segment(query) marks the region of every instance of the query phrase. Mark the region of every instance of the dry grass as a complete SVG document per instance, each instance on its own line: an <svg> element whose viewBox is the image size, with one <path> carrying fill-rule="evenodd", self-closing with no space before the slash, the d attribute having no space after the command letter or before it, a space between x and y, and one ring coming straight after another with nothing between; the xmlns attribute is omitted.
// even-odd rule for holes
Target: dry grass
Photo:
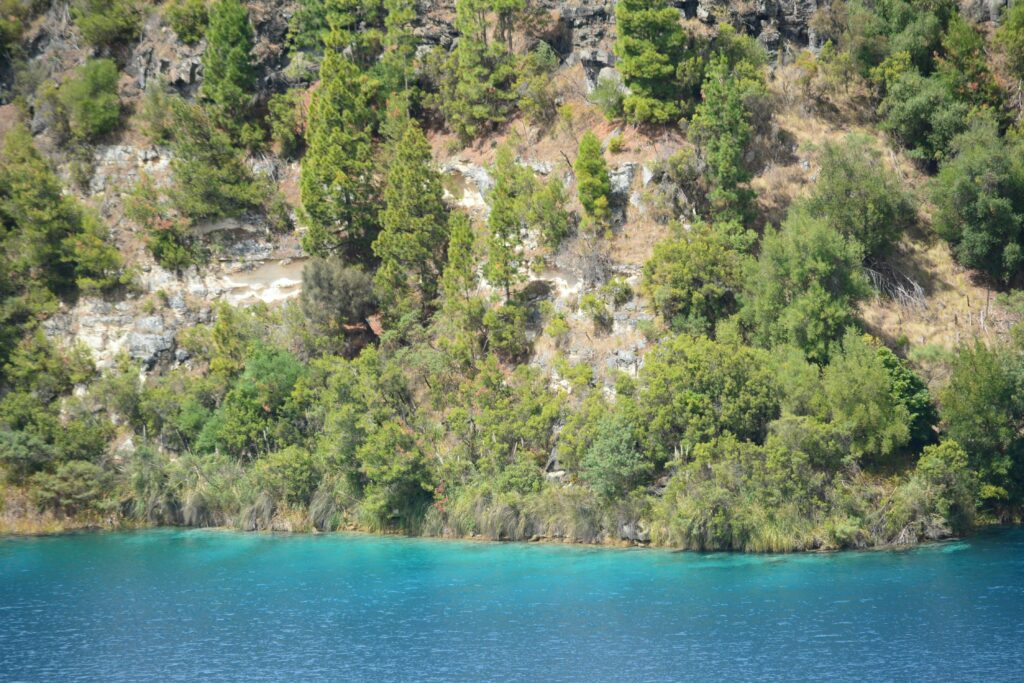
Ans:
<svg viewBox="0 0 1024 683"><path fill-rule="evenodd" d="M925 290L922 305L903 305L886 297L879 296L863 304L860 313L865 324L872 333L892 344L905 339L915 346L931 345L951 349L976 338L990 342L1005 334L1020 317L995 304L995 293L954 261L948 245L933 234L929 226L930 207L927 201L928 179L905 154L896 150L870 123L870 112L863 87L855 84L848 94L831 98L825 107L826 113L816 110L808 114L809 104L792 91L794 65L779 70L770 85L780 108L775 117L776 126L794 141L795 155L790 163L769 164L752 183L759 195L759 204L772 224L781 221L793 200L809 192L820 169L817 151L825 142L838 142L851 132L875 138L877 148L882 151L884 163L895 172L909 192L917 197L921 207L916 228L906 234L889 261L893 269L918 283Z"/></svg>
<svg viewBox="0 0 1024 683"><path fill-rule="evenodd" d="M990 343L1008 334L1010 328L1021 319L1018 315L996 304L995 292L954 261L947 244L938 239L919 234L906 236L892 260L894 267L916 281L925 289L924 305L913 306L901 305L887 298L877 297L861 306L861 316L870 331L891 343L903 338L916 346L935 345L945 349L952 349L977 339Z"/></svg>

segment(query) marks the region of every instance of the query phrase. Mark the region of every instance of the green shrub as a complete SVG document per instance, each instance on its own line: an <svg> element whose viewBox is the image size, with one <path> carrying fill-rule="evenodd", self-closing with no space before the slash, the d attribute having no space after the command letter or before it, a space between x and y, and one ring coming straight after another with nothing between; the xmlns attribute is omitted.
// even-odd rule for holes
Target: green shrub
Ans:
<svg viewBox="0 0 1024 683"><path fill-rule="evenodd" d="M652 256L645 265L643 285L656 310L671 328L677 331L687 330L702 333L710 333L716 322L733 314L738 308L738 296L743 284L744 267L749 257L734 249L727 236L703 223L698 223L685 232L677 227L678 236L656 244Z"/></svg>
<svg viewBox="0 0 1024 683"><path fill-rule="evenodd" d="M520 94L519 107L531 121L537 124L547 124L555 118L557 112L554 86L551 78L559 63L558 56L546 42L541 41L534 49L520 59L519 74L515 89Z"/></svg>
<svg viewBox="0 0 1024 683"><path fill-rule="evenodd" d="M334 335L342 333L346 325L363 323L377 309L377 301L374 291L373 279L358 266L345 265L341 259L335 257L327 259L314 258L304 267L302 276L303 284L300 302L302 310L308 320L324 333Z"/></svg>
<svg viewBox="0 0 1024 683"><path fill-rule="evenodd" d="M621 82L614 78L605 77L599 78L589 97L590 102L597 106L608 120L616 120L621 118L624 113L623 103L625 97Z"/></svg>
<svg viewBox="0 0 1024 683"><path fill-rule="evenodd" d="M679 65L686 63L688 57L687 40L679 20L679 11L662 0L620 0L615 7L618 36L614 49L619 60L618 66L630 91L623 104L627 116L631 121L664 124L679 118L682 112L680 101L684 93L681 86Z"/></svg>
<svg viewBox="0 0 1024 683"><path fill-rule="evenodd" d="M953 138L966 129L970 106L955 99L947 83L938 75L923 77L915 70L909 70L894 80L877 110L882 117L881 128L889 132L904 146L908 148L910 156L927 165L932 165L945 157Z"/></svg>
<svg viewBox="0 0 1024 683"><path fill-rule="evenodd" d="M853 306L868 295L869 288L861 267L862 253L860 245L845 238L820 219L798 209L791 212L779 231L769 229L764 236L757 262L748 269L742 295L741 316L753 340L767 347L786 343L798 347L811 359L821 363L827 360L831 345L841 338L854 321Z"/></svg>
<svg viewBox="0 0 1024 683"><path fill-rule="evenodd" d="M172 0L165 9L165 17L169 25L183 42L187 44L194 44L204 37L208 21L208 11L207 0Z"/></svg>
<svg viewBox="0 0 1024 683"><path fill-rule="evenodd" d="M529 353L530 347L526 334L526 320L527 312L524 307L513 302L509 302L497 308L489 310L484 317L483 323L487 331L488 348L504 360L513 362L521 360Z"/></svg>
<svg viewBox="0 0 1024 683"><path fill-rule="evenodd" d="M171 100L174 124L174 135L172 169L174 173L174 186L169 193L174 205L182 214L193 220L237 216L247 210L259 208L274 194L266 181L255 178L228 134L218 128L207 111L199 106L177 98Z"/></svg>
<svg viewBox="0 0 1024 683"><path fill-rule="evenodd" d="M621 277L614 277L605 284L602 288L602 294L611 302L614 307L619 307L632 300L634 293L627 281Z"/></svg>
<svg viewBox="0 0 1024 683"><path fill-rule="evenodd" d="M166 83L160 77L148 80L137 115L142 124L141 128L144 135L154 144L165 144L173 139L174 115L171 103L171 97L167 91Z"/></svg>
<svg viewBox="0 0 1024 683"><path fill-rule="evenodd" d="M647 355L638 377L639 388L632 404L631 422L638 428L644 449L659 463L664 463L674 455L681 455L694 445L728 433L741 440L763 441L771 421L779 416L780 389L773 370L769 353L760 349L712 341L706 338L680 335L664 340Z"/></svg>
<svg viewBox="0 0 1024 683"><path fill-rule="evenodd" d="M425 457L417 444L412 432L395 420L390 420L378 427L357 450L356 455L361 471L367 479L361 511L376 528L412 528L418 520L422 518L423 510L430 501L433 489Z"/></svg>
<svg viewBox="0 0 1024 683"><path fill-rule="evenodd" d="M935 231L950 243L957 260L965 266L982 271L998 282L1012 282L1024 267L1024 165L1021 161L1022 144L1013 144L1000 136L995 125L981 121L951 143L952 155L943 162L931 189L935 208Z"/></svg>
<svg viewBox="0 0 1024 683"><path fill-rule="evenodd" d="M721 54L712 59L706 70L701 102L696 108L690 127L693 139L699 143L702 156L707 162L707 180L711 189L708 195L710 214L715 220L744 222L751 216L755 194L749 184L753 176L747 160L748 148L754 138L757 123L770 119L770 113L767 109L763 76L758 66L747 62L731 63L727 56Z"/></svg>
<svg viewBox="0 0 1024 683"><path fill-rule="evenodd" d="M287 157L294 158L299 155L304 144L303 133L305 125L303 99L305 92L301 89L294 89L284 93L273 94L268 101L268 116L272 140L279 146L281 154Z"/></svg>
<svg viewBox="0 0 1024 683"><path fill-rule="evenodd" d="M92 140L115 129L118 124L120 116L120 102L117 92L118 70L114 61L110 59L90 59L77 69L71 77L60 86L59 97L67 112L71 132L78 140Z"/></svg>
<svg viewBox="0 0 1024 683"><path fill-rule="evenodd" d="M587 131L580 140L577 157L574 163L579 199L587 215L595 219L602 220L608 218L608 207L611 188L607 165L602 153L600 141L593 132Z"/></svg>
<svg viewBox="0 0 1024 683"><path fill-rule="evenodd" d="M312 455L304 449L293 445L268 455L256 462L255 475L259 487L271 494L276 499L291 505L307 506L312 499L322 475Z"/></svg>
<svg viewBox="0 0 1024 683"><path fill-rule="evenodd" d="M101 292L108 291L120 285L130 284L132 280L132 272L126 268L120 252L109 241L109 231L98 215L91 210L84 210L82 218L81 230L69 239L69 247L77 256L76 271L76 285L82 293L94 295Z"/></svg>
<svg viewBox="0 0 1024 683"><path fill-rule="evenodd" d="M580 310L591 318L595 332L602 333L606 333L611 331L613 324L613 319L611 313L604 301L593 293L588 293L583 296L580 303Z"/></svg>
<svg viewBox="0 0 1024 683"><path fill-rule="evenodd" d="M33 497L41 509L51 511L61 516L72 516L80 514L98 514L111 511L116 508L116 501L111 498L110 475L97 465L83 460L72 460L60 464L53 473L40 472L32 476L30 483Z"/></svg>
<svg viewBox="0 0 1024 683"><path fill-rule="evenodd" d="M148 176L143 175L133 190L125 197L125 215L145 229L146 247L161 266L168 269L177 271L200 262L202 257L202 250L186 221L174 215L170 208L153 182Z"/></svg>
<svg viewBox="0 0 1024 683"><path fill-rule="evenodd" d="M1003 49L1015 76L1019 79L1024 79L1024 5L1017 2L1006 7L1002 18L1002 22L995 34L995 42Z"/></svg>
<svg viewBox="0 0 1024 683"><path fill-rule="evenodd" d="M583 478L597 494L608 500L620 498L645 482L654 470L653 462L644 455L640 448L631 425L619 415L605 416L599 423L592 442L581 462Z"/></svg>
<svg viewBox="0 0 1024 683"><path fill-rule="evenodd" d="M136 0L75 0L71 10L76 23L84 39L91 45L108 49L120 44L128 43L139 35L143 17L141 9Z"/></svg>
<svg viewBox="0 0 1024 683"><path fill-rule="evenodd" d="M811 213L824 219L831 228L858 241L867 257L879 257L889 253L903 232L914 221L914 209L898 178L884 163L880 154L865 137L849 136L841 144L826 143L821 150L821 170L808 203Z"/></svg>
<svg viewBox="0 0 1024 683"><path fill-rule="evenodd" d="M31 476L50 463L55 457L51 445L37 435L23 431L14 431L6 429L0 429L0 465L3 469L4 479L9 483L16 485L22 484Z"/></svg>

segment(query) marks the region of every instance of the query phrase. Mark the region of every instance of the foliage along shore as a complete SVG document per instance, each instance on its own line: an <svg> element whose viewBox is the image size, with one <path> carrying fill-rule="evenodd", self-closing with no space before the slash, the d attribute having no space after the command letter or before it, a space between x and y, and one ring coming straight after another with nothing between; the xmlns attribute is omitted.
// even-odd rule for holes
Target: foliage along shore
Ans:
<svg viewBox="0 0 1024 683"><path fill-rule="evenodd" d="M977 523L968 533L957 535L943 531L929 538L916 537L872 545L839 547L824 546L759 550L739 549L698 549L651 543L650 540L604 537L597 539L584 539L561 536L534 536L518 538L500 538L474 533L459 535L443 532L439 534L418 534L369 528L350 523L333 530L319 530L300 512L290 511L273 519L268 529L248 530L235 526L201 527L209 530L236 533L307 534L351 533L386 537L425 538L440 540L510 543L567 544L611 548L649 548L690 552L735 552L766 553L839 552L858 550L902 550L925 544L966 539L987 529L1001 528L1007 526L996 520ZM0 538L26 538L97 532L113 532L164 529L189 529L193 527L147 524L136 520L88 517L62 518L34 513L22 516L5 515L0 511Z"/></svg>

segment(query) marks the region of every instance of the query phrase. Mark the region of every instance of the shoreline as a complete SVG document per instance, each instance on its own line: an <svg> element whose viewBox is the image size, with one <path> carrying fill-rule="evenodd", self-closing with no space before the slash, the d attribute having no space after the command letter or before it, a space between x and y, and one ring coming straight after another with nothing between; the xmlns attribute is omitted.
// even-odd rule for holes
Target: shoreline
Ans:
<svg viewBox="0 0 1024 683"><path fill-rule="evenodd" d="M750 555L783 555L828 554L848 552L889 552L909 550L926 546L967 540L973 536L1002 528L1018 527L1022 524L992 522L980 524L968 535L926 540L908 544L887 544L853 548L818 548L777 552L761 552L731 549L713 549L703 550L622 540L611 540L600 542L577 541L554 537L539 537L517 540L488 538L482 535L466 536L446 536L400 533L388 533L356 528L341 528L330 531L281 529L243 530L228 526L195 527L166 525L131 524L105 524L101 522L78 522L29 530L19 529L0 520L0 540L28 539L83 534L160 530L196 530L245 535L322 536L343 534L382 538L490 544L506 544L572 546L595 549L642 550L656 550L675 553L724 553Z"/></svg>

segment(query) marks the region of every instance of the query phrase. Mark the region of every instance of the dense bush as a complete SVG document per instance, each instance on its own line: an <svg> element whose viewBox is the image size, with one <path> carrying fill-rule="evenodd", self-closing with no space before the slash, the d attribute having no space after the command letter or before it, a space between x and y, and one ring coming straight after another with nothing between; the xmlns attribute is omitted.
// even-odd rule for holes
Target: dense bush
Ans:
<svg viewBox="0 0 1024 683"><path fill-rule="evenodd" d="M1013 518L1019 511L1024 493L1024 474L1021 456L1024 446L1020 431L1024 425L1024 406L1021 401L1020 341L1011 346L989 349L979 343L960 351L954 363L952 376L940 396L941 415L948 435L964 448L972 470L978 474L981 483L980 498L984 506L1004 518Z"/></svg>
<svg viewBox="0 0 1024 683"><path fill-rule="evenodd" d="M821 169L808 202L808 210L815 216L822 217L830 228L858 242L866 257L880 257L890 252L904 230L912 224L914 217L913 207L895 174L885 166L880 154L866 138L849 136L840 144L825 143L821 151Z"/></svg>
<svg viewBox="0 0 1024 683"><path fill-rule="evenodd" d="M927 78L910 69L894 80L879 107L879 113L882 117L881 127L892 134L900 143L908 148L911 156L926 164L933 164L943 159L947 153L951 140L965 129L970 106L956 99L945 82L937 74Z"/></svg>
<svg viewBox="0 0 1024 683"><path fill-rule="evenodd" d="M67 112L71 132L78 140L91 140L116 128L120 117L120 101L117 94L118 69L112 59L92 59L87 61L74 72L72 76L61 85L59 97Z"/></svg>
<svg viewBox="0 0 1024 683"><path fill-rule="evenodd" d="M1013 280L1024 266L1024 164L1021 157L1021 146L1010 144L1000 137L995 125L981 121L952 142L952 155L942 165L932 189L933 200L937 209L934 220L937 233L951 243L956 259L965 266L981 270L997 281L1007 282Z"/></svg>
<svg viewBox="0 0 1024 683"><path fill-rule="evenodd" d="M84 39L91 45L107 49L129 42L137 37L141 28L143 15L137 0L77 0L72 4L71 11L76 23Z"/></svg>
<svg viewBox="0 0 1024 683"><path fill-rule="evenodd" d="M680 66L687 58L687 41L679 21L679 11L662 1L622 0L616 4L616 21L618 36L615 47L619 68L631 93L623 99L623 110L630 120L642 122L667 123L679 118L682 113L680 102L682 98L681 85L678 75Z"/></svg>
<svg viewBox="0 0 1024 683"><path fill-rule="evenodd" d="M0 274L0 369L25 332L32 330L41 318L54 309L59 299L73 297L79 288L95 291L108 289L122 283L126 279L120 254L106 241L105 230L96 217L83 209L73 198L63 193L60 181L48 164L36 150L29 132L19 124L7 133L0 161Z"/></svg>
<svg viewBox="0 0 1024 683"><path fill-rule="evenodd" d="M742 222L750 217L754 193L748 184L753 176L745 157L755 132L754 121L754 109L763 98L763 78L755 65L744 61L731 65L727 55L720 54L711 60L701 89L702 101L695 111L691 124L692 134L700 146L702 154L707 163L711 190L708 197L711 217L720 221L736 220Z"/></svg>
<svg viewBox="0 0 1024 683"><path fill-rule="evenodd" d="M995 33L995 41L1002 49L1006 55L1015 76L1019 79L1024 79L1024 6L1015 3L1006 7L1001 24Z"/></svg>
<svg viewBox="0 0 1024 683"><path fill-rule="evenodd" d="M609 210L609 197L611 189L607 165L602 153L601 144L596 135L588 131L581 138L574 168L577 183L579 200L588 216L597 220L607 219Z"/></svg>
<svg viewBox="0 0 1024 683"><path fill-rule="evenodd" d="M206 33L209 15L207 0L172 0L165 9L165 16L169 25L183 42L187 44L194 44L203 38Z"/></svg>
<svg viewBox="0 0 1024 683"><path fill-rule="evenodd" d="M304 144L303 133L305 124L303 99L304 93L301 89L294 89L287 92L272 95L268 101L268 119L270 124L271 138L278 144L281 154L287 157L297 157L302 150Z"/></svg>
<svg viewBox="0 0 1024 683"><path fill-rule="evenodd" d="M644 267L644 287L655 309L673 330L707 334L712 332L715 323L735 313L738 308L739 293L742 287L746 256L736 249L726 231L699 223L686 230L676 225L677 236L656 244L652 255Z"/></svg>
<svg viewBox="0 0 1024 683"><path fill-rule="evenodd" d="M209 22L206 32L207 45L203 55L203 80L201 88L201 96L211 103L220 124L230 129L238 128L247 111L255 89L255 73L252 66L253 32L246 7L237 0L214 0L209 9Z"/></svg>
<svg viewBox="0 0 1024 683"><path fill-rule="evenodd" d="M858 243L846 239L820 219L797 210L790 215L779 230L768 230L765 234L757 261L748 269L742 297L742 317L754 341L762 345L791 344L803 350L807 357L820 362L828 358L831 345L839 340L853 321L852 306L868 294L867 284L861 269L862 251Z"/></svg>
<svg viewBox="0 0 1024 683"><path fill-rule="evenodd" d="M255 178L228 134L217 127L209 112L203 108L175 98L172 102L174 126L173 160L174 184L171 194L172 203L180 213L193 220L236 216L247 210L262 207L272 193L266 184Z"/></svg>
<svg viewBox="0 0 1024 683"><path fill-rule="evenodd" d="M301 307L308 320L318 327L325 334L336 335L342 333L345 326L362 323L368 325L365 320L377 307L372 278L357 266L346 266L337 258L322 259L314 258L303 268L303 286L301 298Z"/></svg>
<svg viewBox="0 0 1024 683"><path fill-rule="evenodd" d="M658 462L663 463L674 457L682 457L699 443L728 434L741 439L759 441L766 435L769 422L779 414L779 394L767 353L759 349L712 341L706 338L681 335L662 342L646 359L639 377L639 389L632 409L636 416L635 424L641 425L643 450Z"/></svg>

